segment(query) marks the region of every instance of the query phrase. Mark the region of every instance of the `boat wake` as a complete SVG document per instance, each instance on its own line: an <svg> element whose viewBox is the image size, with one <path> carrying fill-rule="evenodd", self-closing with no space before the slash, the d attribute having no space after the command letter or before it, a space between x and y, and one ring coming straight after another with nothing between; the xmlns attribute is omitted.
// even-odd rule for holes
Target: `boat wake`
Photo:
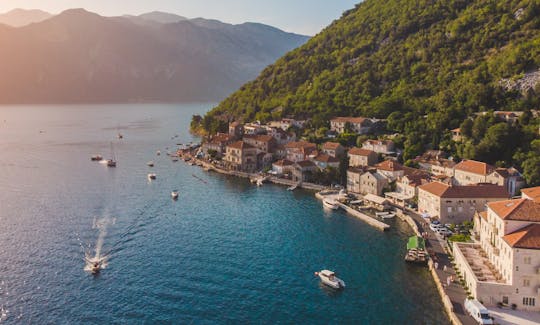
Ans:
<svg viewBox="0 0 540 325"><path fill-rule="evenodd" d="M84 270L92 273L96 273L100 270L105 269L108 265L108 260L111 253L103 253L102 249L107 231L108 226L115 224L117 218L111 218L107 217L99 219L96 217L94 220L92 229L97 229L99 232L98 237L96 243L94 247L89 247L84 251L85 255L84 259L85 261L85 265Z"/></svg>

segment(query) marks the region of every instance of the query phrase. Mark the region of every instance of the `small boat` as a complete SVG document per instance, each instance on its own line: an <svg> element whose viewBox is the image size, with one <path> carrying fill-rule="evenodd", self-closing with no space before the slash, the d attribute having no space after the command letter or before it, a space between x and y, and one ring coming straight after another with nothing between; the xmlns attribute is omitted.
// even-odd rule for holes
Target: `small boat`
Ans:
<svg viewBox="0 0 540 325"><path fill-rule="evenodd" d="M171 192L171 196L173 200L177 200L179 195L178 191L175 190Z"/></svg>
<svg viewBox="0 0 540 325"><path fill-rule="evenodd" d="M325 199L327 198L323 199L323 206L329 209L336 210L339 208L336 201L335 200Z"/></svg>
<svg viewBox="0 0 540 325"><path fill-rule="evenodd" d="M178 162L178 158L172 158L172 162Z"/></svg>
<svg viewBox="0 0 540 325"><path fill-rule="evenodd" d="M155 173L149 173L147 176L149 180L155 180L157 176Z"/></svg>
<svg viewBox="0 0 540 325"><path fill-rule="evenodd" d="M107 167L116 167L117 165L116 161L113 159L110 159L106 160L106 163Z"/></svg>
<svg viewBox="0 0 540 325"><path fill-rule="evenodd" d="M91 157L91 161L99 161L103 160L103 157L100 155L94 155L92 156Z"/></svg>
<svg viewBox="0 0 540 325"><path fill-rule="evenodd" d="M149 161L148 163L147 161L147 166L152 167L154 167L154 162L153 161Z"/></svg>
<svg viewBox="0 0 540 325"><path fill-rule="evenodd" d="M120 133L117 134L118 139L123 139L123 135Z"/></svg>
<svg viewBox="0 0 540 325"><path fill-rule="evenodd" d="M388 212L377 212L374 214L378 217L382 217L390 213Z"/></svg>
<svg viewBox="0 0 540 325"><path fill-rule="evenodd" d="M157 156L160 156L161 154L160 150L159 149L156 153Z"/></svg>
<svg viewBox="0 0 540 325"><path fill-rule="evenodd" d="M395 217L396 215L396 214L392 212L393 213L388 213L384 215L379 216L383 219L390 219Z"/></svg>
<svg viewBox="0 0 540 325"><path fill-rule="evenodd" d="M346 286L344 281L337 277L335 273L332 271L327 270L323 270L319 272L315 272L315 275L319 277L321 279L322 283L335 289L342 289Z"/></svg>
<svg viewBox="0 0 540 325"><path fill-rule="evenodd" d="M89 269L92 274L96 274L100 272L101 268L101 266L99 262L95 262L93 263L92 263Z"/></svg>
<svg viewBox="0 0 540 325"><path fill-rule="evenodd" d="M408 239L407 246L407 253L405 256L405 261L415 263L422 263L420 264L426 263L427 259L427 253L425 245L425 241L422 237L416 236L412 236Z"/></svg>

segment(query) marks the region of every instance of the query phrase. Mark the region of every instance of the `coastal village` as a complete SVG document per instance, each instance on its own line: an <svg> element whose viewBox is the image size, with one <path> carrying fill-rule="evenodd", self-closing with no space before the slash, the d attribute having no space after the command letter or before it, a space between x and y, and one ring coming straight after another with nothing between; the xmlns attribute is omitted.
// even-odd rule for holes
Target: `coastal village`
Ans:
<svg viewBox="0 0 540 325"><path fill-rule="evenodd" d="M388 136L377 136L375 131L382 128L385 121L361 117L337 117L329 121L330 128L324 136L326 141L316 143L297 138L295 130L302 129L308 121L286 118L264 124L231 122L227 133L219 133L206 137L200 147L179 150L178 155L209 170L249 178L260 186L266 180L289 186L289 191L299 187L319 191L316 196L327 203L325 197L332 197L333 203L381 230L387 229L389 225L376 219L384 213L396 214L412 227L418 239L441 243L442 254L435 254L428 246L427 251L431 257L428 264L438 285L443 301L453 323L469 323L471 319L456 316L456 310L464 303L445 291L452 284L460 287L459 299L464 297L475 298L486 306L509 311L540 312L540 187L527 188L519 169L493 166L481 161L469 160L456 161L441 150L427 150L407 166L399 162L401 151ZM345 146L334 140L344 132L367 136L360 146ZM520 112L495 112L497 116L510 123ZM442 273L438 262L441 258L449 260L451 270ZM454 141L461 141L460 129L451 130ZM364 208L387 212L367 213Z"/></svg>

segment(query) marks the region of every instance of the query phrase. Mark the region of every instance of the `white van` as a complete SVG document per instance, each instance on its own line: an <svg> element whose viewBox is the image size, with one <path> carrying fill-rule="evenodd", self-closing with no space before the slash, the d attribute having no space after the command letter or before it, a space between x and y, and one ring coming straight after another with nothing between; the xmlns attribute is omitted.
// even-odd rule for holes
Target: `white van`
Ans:
<svg viewBox="0 0 540 325"><path fill-rule="evenodd" d="M465 299L464 306L466 311L470 315L480 324L494 324L493 320L489 314L488 310L478 301L475 299Z"/></svg>

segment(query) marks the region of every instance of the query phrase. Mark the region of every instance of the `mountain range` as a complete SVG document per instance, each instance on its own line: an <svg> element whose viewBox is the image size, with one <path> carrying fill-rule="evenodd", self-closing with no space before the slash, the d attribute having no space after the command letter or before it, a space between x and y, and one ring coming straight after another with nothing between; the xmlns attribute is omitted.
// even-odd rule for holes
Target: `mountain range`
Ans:
<svg viewBox="0 0 540 325"><path fill-rule="evenodd" d="M167 102L210 101L220 100L247 81L255 77L266 66L287 52L305 43L310 37L285 32L270 26L254 23L234 25L201 18L191 19L168 13L154 12L137 16L104 17L81 9L70 9L59 14L42 19L46 14L30 16L30 12L18 11L9 14L11 24L19 27L0 25L0 103L85 103L162 101ZM0 17L0 22L8 22L5 15ZM25 20L27 24L23 26L23 16L30 17Z"/></svg>

